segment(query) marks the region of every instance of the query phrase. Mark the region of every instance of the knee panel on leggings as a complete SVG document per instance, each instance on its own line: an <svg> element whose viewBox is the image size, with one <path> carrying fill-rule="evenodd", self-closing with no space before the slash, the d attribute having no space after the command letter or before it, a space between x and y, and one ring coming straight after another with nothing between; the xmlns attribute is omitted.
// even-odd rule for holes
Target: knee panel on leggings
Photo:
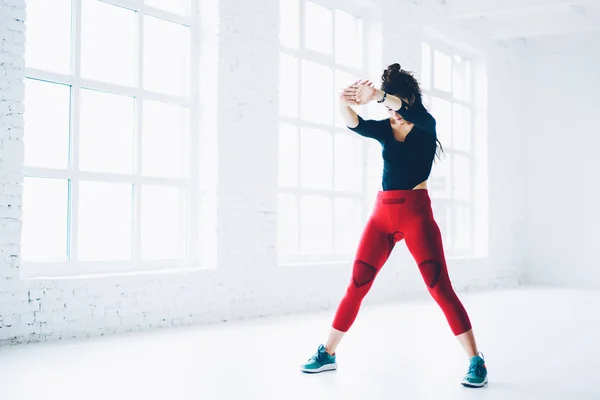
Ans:
<svg viewBox="0 0 600 400"><path fill-rule="evenodd" d="M355 287L359 288L373 281L377 273L377 269L373 266L361 260L355 260L353 268L353 272L352 276Z"/></svg>
<svg viewBox="0 0 600 400"><path fill-rule="evenodd" d="M442 267L440 263L434 260L427 260L420 263L419 267L424 280L428 287L432 289L435 287L439 280L441 273Z"/></svg>

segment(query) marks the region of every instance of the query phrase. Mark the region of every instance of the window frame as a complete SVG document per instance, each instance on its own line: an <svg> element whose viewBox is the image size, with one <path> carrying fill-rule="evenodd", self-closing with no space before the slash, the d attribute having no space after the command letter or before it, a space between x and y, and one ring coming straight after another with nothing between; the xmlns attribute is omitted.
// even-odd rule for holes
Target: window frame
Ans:
<svg viewBox="0 0 600 400"><path fill-rule="evenodd" d="M71 0L71 33L70 70L67 74L52 72L26 66L25 71L26 78L70 86L69 160L67 169L24 166L23 173L24 177L67 179L68 187L68 221L66 261L23 261L22 275L27 278L86 275L94 274L135 273L160 270L191 269L199 268L201 257L199 246L199 218L202 208L197 200L200 196L199 125L197 117L199 110L199 0L190 0L190 14L186 16L179 15L146 5L142 1L124 0L98 0L110 5L127 9L135 12L136 26L135 85L129 86L87 79L81 76L82 34L82 5L84 0ZM134 169L132 174L125 174L79 171L79 143L82 88L131 97L134 101L136 113L134 119L135 126ZM121 261L78 261L79 181L86 181L130 184L134 190L132 200L132 226L131 259ZM188 107L189 144L188 161L189 171L186 178L161 178L141 175L142 165L142 154L141 149L143 108L141 104L147 100ZM190 90L187 96L178 96L149 91L143 88L144 52L144 19L146 15L182 25L189 28L189 80ZM186 207L185 214L184 249L183 258L145 260L141 256L141 191L143 185L154 185L184 190Z"/></svg>
<svg viewBox="0 0 600 400"><path fill-rule="evenodd" d="M367 162L369 145L364 138L360 146L361 191L335 190L335 138L339 135L357 138L356 134L348 129L337 126L335 114L339 112L338 108L335 75L336 70L360 77L365 77L369 75L368 50L368 43L367 38L370 21L368 17L360 16L359 9L329 1L319 0L299 0L300 4L299 38L298 49L294 49L281 44L278 40L279 56L284 54L298 59L298 82L297 91L300 96L297 107L297 117L282 116L278 110L278 142L280 133L279 125L284 124L293 126L297 129L298 137L298 143L297 186L290 187L277 184L277 196L284 194L293 195L295 199L296 235L296 254L283 254L277 250L278 265L303 265L311 263L331 263L344 262L352 259L355 249L348 249L348 253L336 253L335 248L336 233L335 218L335 200L340 198L358 201L361 212L358 220L363 221L371 202L367 192L369 181ZM329 132L332 136L332 185L331 189L309 189L301 186L301 148L300 141L302 128L317 129ZM302 98L302 60L316 63L332 69L334 100L332 104L333 119L330 125L304 120L301 116ZM310 195L317 195L327 198L331 203L331 252L324 254L304 254L300 252L302 235L301 218L301 197ZM342 11L361 19L362 23L362 68L353 68L336 62L336 10ZM332 10L331 25L332 32L331 55L326 55L305 47L305 37L306 15L305 10L307 1L315 3Z"/></svg>
<svg viewBox="0 0 600 400"><path fill-rule="evenodd" d="M448 211L450 220L446 227L446 232L443 231L445 252L449 258L461 258L477 256L478 252L476 247L477 241L475 237L477 233L475 218L479 215L476 204L476 169L479 161L475 139L476 131L479 127L476 123L478 116L478 100L475 86L477 78L476 71L478 59L467 51L464 51L457 46L450 45L432 37L424 36L421 41L421 52L424 44L430 45L430 56L429 77L430 87L426 89L422 87L422 94L429 99L427 107L431 109L431 99L435 97L450 103L451 107L455 104L461 105L470 111L469 121L470 126L469 151L457 149L443 142L444 154L438 162L446 162L451 159L449 167L450 193L448 197L439 196L432 193L432 199L435 205L445 207ZM454 55L470 62L470 68L468 94L468 100L460 99L455 97L453 76L454 68ZM469 196L467 200L456 198L456 186L454 180L455 165L454 160L456 156L466 158L470 164L469 171ZM435 87L435 49L451 58L451 88L449 92ZM455 249L455 234L460 228L455 221L456 208L465 208L469 214L469 241L466 248ZM451 138L455 137L453 124L454 111L452 107L450 117ZM421 63L420 75L423 80L424 67ZM421 62L423 59L423 54L421 53Z"/></svg>

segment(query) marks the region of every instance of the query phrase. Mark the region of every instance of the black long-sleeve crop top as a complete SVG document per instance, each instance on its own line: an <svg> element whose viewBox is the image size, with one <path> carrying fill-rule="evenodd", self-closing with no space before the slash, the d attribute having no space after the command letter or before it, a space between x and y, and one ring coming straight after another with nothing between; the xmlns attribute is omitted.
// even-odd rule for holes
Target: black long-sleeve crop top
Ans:
<svg viewBox="0 0 600 400"><path fill-rule="evenodd" d="M376 139L382 146L383 165L382 184L383 190L410 190L429 178L436 151L436 122L432 115L423 107L413 107L409 109L405 105L397 111L405 120L415 124L403 142L396 140L393 134L392 127L389 119L381 120L365 120L358 115L359 124L355 127L350 129L365 137Z"/></svg>

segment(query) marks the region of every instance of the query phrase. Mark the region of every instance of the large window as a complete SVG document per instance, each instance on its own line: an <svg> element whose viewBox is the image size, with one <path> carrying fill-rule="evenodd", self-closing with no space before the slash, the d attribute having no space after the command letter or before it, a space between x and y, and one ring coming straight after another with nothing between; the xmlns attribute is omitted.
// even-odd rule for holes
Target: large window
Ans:
<svg viewBox="0 0 600 400"><path fill-rule="evenodd" d="M22 258L35 274L57 274L124 271L188 265L196 261L194 241L197 230L197 205L191 200L198 189L194 153L197 130L193 118L197 108L196 90L190 90L197 81L197 68L190 68L196 55L191 39L198 29L194 14L195 0L28 0L25 99L25 165Z"/></svg>
<svg viewBox="0 0 600 400"><path fill-rule="evenodd" d="M431 195L435 198L434 211L444 237L445 247L448 255L468 255L474 252L474 167L476 163L473 136L473 124L475 109L473 90L473 70L471 61L448 49L440 49L428 43L422 43L422 68L421 81L424 97L424 102L436 119L438 137L444 148L445 156L434 165L429 184Z"/></svg>
<svg viewBox="0 0 600 400"><path fill-rule="evenodd" d="M338 96L343 87L367 75L364 55L363 20L343 10L328 8L316 2L303 0L280 0L280 13L279 110L280 114L279 143L278 254L281 262L291 262L321 260L326 261L345 259L353 255L361 230L365 206L365 173L364 169L365 141L347 129L338 112Z"/></svg>

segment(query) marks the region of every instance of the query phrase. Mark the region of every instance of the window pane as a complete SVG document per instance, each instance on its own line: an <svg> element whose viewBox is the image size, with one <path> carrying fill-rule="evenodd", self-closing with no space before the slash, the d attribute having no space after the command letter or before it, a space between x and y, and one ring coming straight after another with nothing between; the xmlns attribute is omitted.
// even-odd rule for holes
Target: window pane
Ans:
<svg viewBox="0 0 600 400"><path fill-rule="evenodd" d="M144 0L144 3L149 6L157 8L173 13L181 15L190 15L190 7L189 0Z"/></svg>
<svg viewBox="0 0 600 400"><path fill-rule="evenodd" d="M189 173L189 144L190 140L189 127L189 108L155 101L145 100L143 104L142 117L142 173L147 176L174 178L186 178ZM166 141L165 133L169 133Z"/></svg>
<svg viewBox="0 0 600 400"><path fill-rule="evenodd" d="M327 8L310 1L306 1L305 18L305 42L306 48L326 54L331 54L332 50L332 11Z"/></svg>
<svg viewBox="0 0 600 400"><path fill-rule="evenodd" d="M27 0L26 41L26 67L67 74L70 72L71 21L71 0Z"/></svg>
<svg viewBox="0 0 600 400"><path fill-rule="evenodd" d="M432 205L434 216L442 235L442 240L446 251L451 252L452 248L452 244L450 240L451 235L450 226L450 208L448 204L442 204L434 202Z"/></svg>
<svg viewBox="0 0 600 400"><path fill-rule="evenodd" d="M301 114L303 119L313 122L325 124L333 124L333 73L332 68L309 61L302 60L302 107Z"/></svg>
<svg viewBox="0 0 600 400"><path fill-rule="evenodd" d="M335 189L337 190L361 192L362 188L363 170L362 164L362 141L354 137L344 134L337 133L335 136Z"/></svg>
<svg viewBox="0 0 600 400"><path fill-rule="evenodd" d="M300 216L301 224L301 233L300 250L301 254L310 255L317 255L330 254L332 251L332 208L331 199L320 196L302 196Z"/></svg>
<svg viewBox="0 0 600 400"><path fill-rule="evenodd" d="M453 214L454 220L452 224L454 229L453 235L453 248L456 250L461 250L463 251L471 249L472 237L471 211L468 207L456 206L455 205Z"/></svg>
<svg viewBox="0 0 600 400"><path fill-rule="evenodd" d="M431 193L433 197L451 199L451 165L452 157L443 155L441 159L436 159L433 165L431 176L429 180L429 185Z"/></svg>
<svg viewBox="0 0 600 400"><path fill-rule="evenodd" d="M469 61L455 55L453 58L453 93L454 97L460 100L469 101L470 97L470 82L471 78L470 63Z"/></svg>
<svg viewBox="0 0 600 400"><path fill-rule="evenodd" d="M136 17L135 12L97 0L83 0L82 7L82 36L81 61L82 77L117 84L134 86L136 26Z"/></svg>
<svg viewBox="0 0 600 400"><path fill-rule="evenodd" d="M422 49L421 82L421 88L428 91L431 87L431 75L432 67L431 46L426 43L422 43Z"/></svg>
<svg viewBox="0 0 600 400"><path fill-rule="evenodd" d="M452 147L451 137L452 119L452 107L450 102L436 97L431 97L431 111L433 116L436 120L436 129L438 138L442 145L448 147Z"/></svg>
<svg viewBox="0 0 600 400"><path fill-rule="evenodd" d="M334 99L336 106L338 103L340 95L345 88L358 80L358 77L352 74L341 71L335 71L335 88ZM340 112L336 108L335 113L335 125L341 128L346 128L346 125L342 117Z"/></svg>
<svg viewBox="0 0 600 400"><path fill-rule="evenodd" d="M336 33L335 38L336 42L336 62L348 66L358 68L362 68L363 60L363 29L362 20L344 11L336 10Z"/></svg>
<svg viewBox="0 0 600 400"><path fill-rule="evenodd" d="M328 132L324 131L306 128L302 128L300 140L301 142L301 183L302 187L310 189L322 189L331 190L333 186L332 177L333 173L332 169L333 165L332 161L333 153L332 149L333 145L332 134Z"/></svg>
<svg viewBox="0 0 600 400"><path fill-rule="evenodd" d="M299 141L298 128L292 125L286 124L280 124L278 153L279 167L278 182L280 186L294 187L298 187L299 161L300 146Z"/></svg>
<svg viewBox="0 0 600 400"><path fill-rule="evenodd" d="M148 90L172 95L183 96L189 96L189 69L190 58L189 29L179 24L144 15L144 58L143 62L144 88Z"/></svg>
<svg viewBox="0 0 600 400"><path fill-rule="evenodd" d="M132 186L128 184L81 181L80 184L78 240L79 260L86 261L106 261L131 260L132 224Z"/></svg>
<svg viewBox="0 0 600 400"><path fill-rule="evenodd" d="M383 161L382 156L382 147L378 142L372 141L368 141L366 144L368 153L366 162L368 175L367 180L367 194L369 198L369 210L373 204L374 205L378 190L381 190L382 182Z"/></svg>
<svg viewBox="0 0 600 400"><path fill-rule="evenodd" d="M278 241L278 253L281 255L296 255L298 252L298 210L297 199L294 195L288 194L278 194L278 229L277 233Z"/></svg>
<svg viewBox="0 0 600 400"><path fill-rule="evenodd" d="M429 110L431 109L431 97L429 94L425 93L423 93L422 97L422 101L425 107Z"/></svg>
<svg viewBox="0 0 600 400"><path fill-rule="evenodd" d="M469 151L471 150L471 114L470 109L458 104L453 104L453 113L452 120L453 122L452 147L458 150Z"/></svg>
<svg viewBox="0 0 600 400"><path fill-rule="evenodd" d="M129 174L133 172L134 126L135 109L133 98L91 90L81 89L80 147L80 169L86 171Z"/></svg>
<svg viewBox="0 0 600 400"><path fill-rule="evenodd" d="M295 49L299 49L300 21L300 4L299 0L279 0L279 9L280 21L279 30L280 44Z"/></svg>
<svg viewBox="0 0 600 400"><path fill-rule="evenodd" d="M446 91L450 92L452 87L451 88L452 80L452 60L450 56L437 50L434 50L434 84L436 88Z"/></svg>
<svg viewBox="0 0 600 400"><path fill-rule="evenodd" d="M471 163L468 157L455 155L453 158L453 171L454 197L460 200L471 201Z"/></svg>
<svg viewBox="0 0 600 400"><path fill-rule="evenodd" d="M147 185L141 188L140 212L141 220L141 258L146 259L181 259L185 257L186 232L186 203L186 193L183 189L168 187Z"/></svg>
<svg viewBox="0 0 600 400"><path fill-rule="evenodd" d="M361 231L361 211L362 203L355 199L337 198L335 200L335 244L334 249L336 254L345 254L349 255L355 253Z"/></svg>
<svg viewBox="0 0 600 400"><path fill-rule="evenodd" d="M23 185L22 225L22 258L26 261L66 261L67 257L68 225L68 181L66 180L25 177Z"/></svg>
<svg viewBox="0 0 600 400"><path fill-rule="evenodd" d="M468 60L463 60L464 64L464 79L465 95L463 99L463 100L468 101L472 100L471 99L471 84L473 81L472 63Z"/></svg>
<svg viewBox="0 0 600 400"><path fill-rule="evenodd" d="M298 117L299 99L299 61L297 58L284 54L280 54L280 61L279 88L279 109L281 115L294 118Z"/></svg>
<svg viewBox="0 0 600 400"><path fill-rule="evenodd" d="M25 165L30 166L67 169L69 161L70 97L70 86L56 84L30 79L25 79L25 98L24 102L25 108L24 118L25 122L25 133L24 137L25 151L24 159Z"/></svg>

